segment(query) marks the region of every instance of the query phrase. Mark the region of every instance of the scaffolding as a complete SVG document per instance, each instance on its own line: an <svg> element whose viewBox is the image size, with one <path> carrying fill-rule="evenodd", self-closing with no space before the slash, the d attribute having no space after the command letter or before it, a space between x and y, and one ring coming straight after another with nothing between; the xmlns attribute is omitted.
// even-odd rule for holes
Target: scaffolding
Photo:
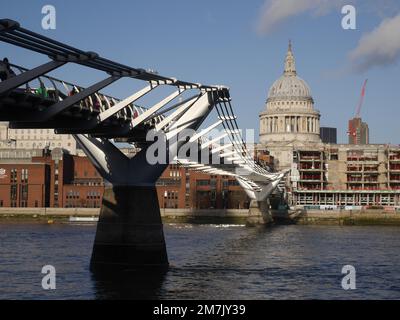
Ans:
<svg viewBox="0 0 400 320"><path fill-rule="evenodd" d="M344 206L400 206L400 191L388 191L384 190L374 191L365 191L334 190L316 191L308 190L306 191L295 191L292 195L292 205L321 205Z"/></svg>
<svg viewBox="0 0 400 320"><path fill-rule="evenodd" d="M378 145L364 147L342 146L317 150L298 150L294 151L295 174L292 174L290 205L335 206L400 206L400 148L396 146Z"/></svg>

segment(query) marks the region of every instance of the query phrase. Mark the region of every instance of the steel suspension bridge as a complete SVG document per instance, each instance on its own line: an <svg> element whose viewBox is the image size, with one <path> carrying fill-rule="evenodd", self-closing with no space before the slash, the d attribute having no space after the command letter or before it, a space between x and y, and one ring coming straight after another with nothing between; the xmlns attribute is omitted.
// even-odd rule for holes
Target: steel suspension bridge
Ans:
<svg viewBox="0 0 400 320"><path fill-rule="evenodd" d="M125 65L102 57L96 53L84 51L23 28L15 21L3 18L0 22L0 41L48 56L50 61L32 69L10 64L15 73L0 83L0 121L9 121L11 128L52 128L59 134L72 134L106 182L105 191L91 261L92 271L113 268L128 268L148 266L168 266L168 261L155 186L156 182L169 163L178 163L191 169L211 174L229 175L235 178L254 202L264 202L276 188L287 172L275 173L257 164L248 150L238 126L228 87L208 85L184 81ZM86 88L46 75L50 72L67 64L76 64L104 72L104 79ZM124 77L139 81L145 85L121 100L99 92ZM146 139L150 131L163 137L167 143L168 153L176 156L168 157L165 163L148 163L148 152L154 142ZM145 96L160 87L167 87L171 92L165 98L151 106L143 107L136 104ZM196 145L199 154L204 151L219 159L218 163L212 162L202 163L200 156L179 157L181 149ZM128 158L113 144L115 140L128 142L141 150L132 158ZM215 123L205 128L200 128L207 117L214 117ZM207 135L216 128L222 129L219 136L208 140ZM186 130L191 130L192 134L184 141L176 138Z"/></svg>

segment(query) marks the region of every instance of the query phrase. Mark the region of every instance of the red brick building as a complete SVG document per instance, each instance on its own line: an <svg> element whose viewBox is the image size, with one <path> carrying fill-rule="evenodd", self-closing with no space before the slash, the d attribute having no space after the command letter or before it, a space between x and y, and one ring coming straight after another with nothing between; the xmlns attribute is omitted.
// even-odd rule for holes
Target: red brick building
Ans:
<svg viewBox="0 0 400 320"><path fill-rule="evenodd" d="M181 208L204 209L239 209L248 208L249 204L248 197L234 178L226 176L204 174L200 172L192 171L176 165L170 165L164 172L157 183L157 188L159 203L161 208Z"/></svg>
<svg viewBox="0 0 400 320"><path fill-rule="evenodd" d="M39 163L34 162L30 163L17 163L13 164L9 163L0 163L0 207L45 207L50 205L49 199L50 191L50 184L47 178L49 171L49 166L44 163Z"/></svg>
<svg viewBox="0 0 400 320"><path fill-rule="evenodd" d="M66 179L64 181L62 193L63 203L63 207L80 207L93 208L100 207L104 189L104 185L103 180L87 157L72 156L69 162L64 164L68 167L63 170L67 173Z"/></svg>
<svg viewBox="0 0 400 320"><path fill-rule="evenodd" d="M100 207L104 190L103 180L87 157L73 156L59 149L49 151L43 150L42 156L35 156L30 159L0 159L0 207L80 207L87 208ZM158 196L160 208L191 208L202 209L247 208L250 203L245 193L233 177L210 175L188 170L176 165L170 165L165 171L157 183Z"/></svg>

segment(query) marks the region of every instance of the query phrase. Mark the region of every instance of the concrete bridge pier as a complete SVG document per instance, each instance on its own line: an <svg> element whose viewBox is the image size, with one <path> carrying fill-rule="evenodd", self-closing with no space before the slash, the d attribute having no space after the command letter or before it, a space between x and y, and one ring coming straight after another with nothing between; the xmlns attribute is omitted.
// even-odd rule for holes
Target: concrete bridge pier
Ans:
<svg viewBox="0 0 400 320"><path fill-rule="evenodd" d="M124 270L129 270L139 268L168 268L168 261L163 229L155 186L148 187L128 186L106 186L96 234L91 260L91 271Z"/></svg>
<svg viewBox="0 0 400 320"><path fill-rule="evenodd" d="M285 173L280 173L275 179L264 185L261 189L262 190L257 192L251 189L249 185L241 178L237 179L240 185L242 185L245 191L251 200L249 208L249 214L246 225L249 226L265 225L269 225L273 223L273 219L271 210L270 201L269 197L275 189L282 178L284 177Z"/></svg>
<svg viewBox="0 0 400 320"><path fill-rule="evenodd" d="M108 140L90 137L86 135L76 135L75 138L83 149L105 181L105 189L91 259L91 270L95 272L102 272L127 271L135 269L168 268L168 261L163 229L155 184L158 178L165 169L167 164L150 166L146 160L146 149L141 150L134 158L129 158Z"/></svg>
<svg viewBox="0 0 400 320"><path fill-rule="evenodd" d="M271 212L269 199L266 199L262 201L258 201L254 199L255 200L251 200L249 210L249 215L247 219L246 224L248 226L269 225L273 223L273 220Z"/></svg>

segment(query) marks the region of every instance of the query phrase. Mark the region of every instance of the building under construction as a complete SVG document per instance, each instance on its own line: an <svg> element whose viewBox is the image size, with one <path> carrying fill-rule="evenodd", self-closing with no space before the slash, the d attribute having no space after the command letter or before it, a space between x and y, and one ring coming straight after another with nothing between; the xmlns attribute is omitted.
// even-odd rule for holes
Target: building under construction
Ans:
<svg viewBox="0 0 400 320"><path fill-rule="evenodd" d="M357 117L354 118L350 120L349 119L348 132L349 140L349 144L362 145L370 144L369 143L369 128L367 123L363 122L361 118Z"/></svg>
<svg viewBox="0 0 400 320"><path fill-rule="evenodd" d="M292 171L288 193L288 200L291 205L366 206L400 206L400 147L387 145L331 145L327 144L318 148L294 151Z"/></svg>

